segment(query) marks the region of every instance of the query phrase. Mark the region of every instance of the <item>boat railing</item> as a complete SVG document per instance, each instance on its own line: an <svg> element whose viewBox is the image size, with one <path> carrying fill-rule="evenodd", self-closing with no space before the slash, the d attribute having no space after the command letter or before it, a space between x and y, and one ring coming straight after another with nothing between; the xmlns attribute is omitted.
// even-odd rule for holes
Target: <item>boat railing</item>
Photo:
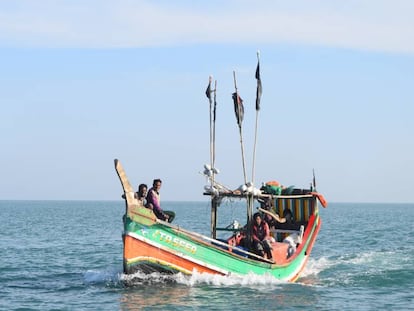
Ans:
<svg viewBox="0 0 414 311"><path fill-rule="evenodd" d="M250 195L252 195L254 199L266 198L273 199L292 199L307 198L311 198L315 196L312 194L303 194L283 195L265 194L253 195L248 193L228 192L222 192L217 195L217 197L223 198L227 197L234 198L238 198L243 199ZM209 192L204 192L203 195L209 196L214 195L213 193Z"/></svg>
<svg viewBox="0 0 414 311"><path fill-rule="evenodd" d="M186 230L176 225L171 224L165 221L158 219L157 218L156 222L168 227L169 227L175 230L193 238L197 238L211 242L213 246L214 246L220 245L221 246L232 250L236 248L238 253L242 253L250 257L263 261L267 263L273 264L275 263L274 261L255 254L242 249L219 240L208 237L204 235ZM233 254L237 255L236 253Z"/></svg>

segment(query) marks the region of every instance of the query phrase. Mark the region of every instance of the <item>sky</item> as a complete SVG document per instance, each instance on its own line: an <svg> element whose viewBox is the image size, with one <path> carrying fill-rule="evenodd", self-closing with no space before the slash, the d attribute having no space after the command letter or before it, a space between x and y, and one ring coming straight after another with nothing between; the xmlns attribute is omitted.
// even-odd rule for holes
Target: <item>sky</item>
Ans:
<svg viewBox="0 0 414 311"><path fill-rule="evenodd" d="M162 201L204 201L203 189L207 182L202 173L203 165L210 162L209 105L205 92L210 74L217 83L216 166L220 171L215 179L233 190L244 182L239 130L234 113L231 95L234 91L233 70L236 74L238 91L244 102L245 114L242 133L247 179L259 187L264 182L276 180L286 186L309 187L314 169L318 191L330 202L414 203L414 94L414 2L409 0L312 0L214 1L50 0L0 0L0 163L0 200L120 200L122 189L114 168L114 158L120 159L133 186L143 183L150 185L155 177L163 180ZM253 166L257 54L259 50L263 92L258 116L256 160Z"/></svg>

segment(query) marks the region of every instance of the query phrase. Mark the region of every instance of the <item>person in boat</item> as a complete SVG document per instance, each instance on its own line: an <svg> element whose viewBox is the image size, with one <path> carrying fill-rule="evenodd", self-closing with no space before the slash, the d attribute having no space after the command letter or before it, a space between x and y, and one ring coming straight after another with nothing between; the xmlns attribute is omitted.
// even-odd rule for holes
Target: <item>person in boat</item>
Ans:
<svg viewBox="0 0 414 311"><path fill-rule="evenodd" d="M252 234L252 247L254 252L260 256L264 257L265 253L268 259L272 259L272 254L271 252L272 248L270 243L272 238L270 235L270 231L269 226L262 218L261 213L255 213L253 217Z"/></svg>
<svg viewBox="0 0 414 311"><path fill-rule="evenodd" d="M292 224L294 223L294 219L292 213L292 212L289 208L285 208L283 212L283 216L286 220L287 225L288 224Z"/></svg>
<svg viewBox="0 0 414 311"><path fill-rule="evenodd" d="M152 209L157 218L165 221L172 222L175 216L175 213L171 211L163 211L161 207L160 200L160 190L162 183L161 179L154 179L153 182L153 187L148 191L147 198L146 197L147 202L146 207Z"/></svg>
<svg viewBox="0 0 414 311"><path fill-rule="evenodd" d="M148 188L146 184L140 184L138 187L138 191L134 193L134 198L138 200L138 203L144 205L142 206L146 206L146 202L147 190ZM127 197L123 193L121 197L124 199Z"/></svg>
<svg viewBox="0 0 414 311"><path fill-rule="evenodd" d="M140 205L141 203L143 206L147 206L146 198L147 194L147 190L148 188L146 184L140 184L138 187L138 192L135 193L137 199Z"/></svg>
<svg viewBox="0 0 414 311"><path fill-rule="evenodd" d="M259 199L260 207L264 210L272 212L273 204L272 199L268 198L263 198L265 199ZM263 220L268 224L269 228L276 227L276 220L270 214L266 213L264 213L263 216Z"/></svg>

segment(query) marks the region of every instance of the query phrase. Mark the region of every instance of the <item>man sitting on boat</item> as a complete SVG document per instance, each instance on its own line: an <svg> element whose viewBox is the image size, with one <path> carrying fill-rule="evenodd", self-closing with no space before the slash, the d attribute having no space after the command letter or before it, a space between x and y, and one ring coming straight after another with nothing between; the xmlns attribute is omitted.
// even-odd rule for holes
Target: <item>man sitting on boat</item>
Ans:
<svg viewBox="0 0 414 311"><path fill-rule="evenodd" d="M138 187L138 191L134 193L134 198L138 200L138 204L143 205L145 206L146 204L147 189L147 185L145 184L140 184ZM120 196L124 199L126 199L126 197L125 193Z"/></svg>
<svg viewBox="0 0 414 311"><path fill-rule="evenodd" d="M254 252L260 256L264 257L266 253L268 259L272 259L272 254L271 250L272 250L271 242L272 237L270 236L270 232L268 224L264 221L263 221L260 213L255 213L253 217L252 236L252 247Z"/></svg>
<svg viewBox="0 0 414 311"><path fill-rule="evenodd" d="M147 185L145 184L140 184L138 188L138 192L136 193L136 197L139 203L140 204L144 206L148 205L147 204L146 200L147 192Z"/></svg>
<svg viewBox="0 0 414 311"><path fill-rule="evenodd" d="M171 211L163 211L160 205L160 195L159 191L161 187L162 182L161 179L154 179L153 182L153 187L148 191L147 198L147 203L146 207L152 209L157 218L162 220L165 221L172 222L175 216L175 213Z"/></svg>

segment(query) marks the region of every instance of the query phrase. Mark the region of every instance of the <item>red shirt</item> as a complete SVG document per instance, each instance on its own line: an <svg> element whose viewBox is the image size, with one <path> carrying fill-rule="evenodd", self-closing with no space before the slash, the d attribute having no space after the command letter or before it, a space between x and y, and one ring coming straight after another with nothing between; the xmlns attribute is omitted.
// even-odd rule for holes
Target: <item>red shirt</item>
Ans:
<svg viewBox="0 0 414 311"><path fill-rule="evenodd" d="M252 234L253 240L260 241L267 240L265 239L270 239L270 230L268 224L264 221L262 220L260 225L258 227L257 223L254 223L252 230Z"/></svg>

